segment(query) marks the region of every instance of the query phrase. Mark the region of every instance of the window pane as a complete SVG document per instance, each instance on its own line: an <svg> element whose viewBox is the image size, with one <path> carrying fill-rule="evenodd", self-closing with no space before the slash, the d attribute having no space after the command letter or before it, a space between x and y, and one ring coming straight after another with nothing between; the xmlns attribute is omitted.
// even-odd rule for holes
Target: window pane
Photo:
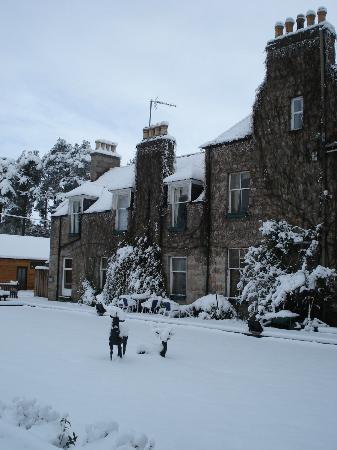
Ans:
<svg viewBox="0 0 337 450"><path fill-rule="evenodd" d="M117 205L117 209L122 208L128 208L129 206L129 195L127 194L119 194L118 196Z"/></svg>
<svg viewBox="0 0 337 450"><path fill-rule="evenodd" d="M73 201L72 204L72 212L75 213L79 213L80 211L80 201Z"/></svg>
<svg viewBox="0 0 337 450"><path fill-rule="evenodd" d="M174 272L176 273L172 273L172 294L175 295L186 295L186 273L180 273Z"/></svg>
<svg viewBox="0 0 337 450"><path fill-rule="evenodd" d="M240 212L240 208L241 192L240 190L230 191L231 199L230 212L232 213L236 213Z"/></svg>
<svg viewBox="0 0 337 450"><path fill-rule="evenodd" d="M67 259L64 260L64 267L67 268L72 268L72 259L67 258Z"/></svg>
<svg viewBox="0 0 337 450"><path fill-rule="evenodd" d="M186 258L172 258L172 271L182 271L186 272Z"/></svg>
<svg viewBox="0 0 337 450"><path fill-rule="evenodd" d="M101 288L103 289L105 285L106 281L106 271L104 271L106 270L102 271L101 282Z"/></svg>
<svg viewBox="0 0 337 450"><path fill-rule="evenodd" d="M249 203L249 194L250 190L249 189L245 189L241 191L242 195L241 204L241 208L240 212L246 212L248 211Z"/></svg>
<svg viewBox="0 0 337 450"><path fill-rule="evenodd" d="M294 119L293 126L295 130L297 129L301 129L303 124L303 117L302 113L298 113L294 115Z"/></svg>
<svg viewBox="0 0 337 450"><path fill-rule="evenodd" d="M103 270L107 268L108 260L108 258L106 257L102 257L101 260L101 269L103 269Z"/></svg>
<svg viewBox="0 0 337 450"><path fill-rule="evenodd" d="M180 187L175 187L173 190L173 203L182 202L186 202L188 201L189 193L189 186L187 185Z"/></svg>
<svg viewBox="0 0 337 450"><path fill-rule="evenodd" d="M250 173L248 172L244 172L242 173L241 174L241 188L249 188L250 186Z"/></svg>
<svg viewBox="0 0 337 450"><path fill-rule="evenodd" d="M229 256L229 260L228 264L229 268L239 268L240 266L240 250L238 249L229 249L228 256Z"/></svg>
<svg viewBox="0 0 337 450"><path fill-rule="evenodd" d="M298 112L302 112L303 108L303 98L297 98L293 100L293 111L294 113Z"/></svg>
<svg viewBox="0 0 337 450"><path fill-rule="evenodd" d="M240 173L234 173L230 174L230 189L239 189L240 187Z"/></svg>
<svg viewBox="0 0 337 450"><path fill-rule="evenodd" d="M238 293L237 285L240 279L240 271L238 270L230 270L230 284L229 288L230 292L230 297L235 297L239 294Z"/></svg>
<svg viewBox="0 0 337 450"><path fill-rule="evenodd" d="M117 229L120 230L127 230L128 224L128 210L126 209L118 209L118 213L117 211L118 216L118 220Z"/></svg>

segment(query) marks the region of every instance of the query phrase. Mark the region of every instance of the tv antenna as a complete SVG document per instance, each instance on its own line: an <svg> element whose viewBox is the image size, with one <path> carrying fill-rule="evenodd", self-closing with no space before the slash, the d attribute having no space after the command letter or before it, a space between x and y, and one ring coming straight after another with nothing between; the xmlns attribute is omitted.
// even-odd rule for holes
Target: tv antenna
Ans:
<svg viewBox="0 0 337 450"><path fill-rule="evenodd" d="M163 105L165 105L171 107L176 107L176 105L168 103L158 100L158 96L155 100L150 99L150 104L149 121L149 128L151 125L152 112L152 108L157 110L158 104Z"/></svg>

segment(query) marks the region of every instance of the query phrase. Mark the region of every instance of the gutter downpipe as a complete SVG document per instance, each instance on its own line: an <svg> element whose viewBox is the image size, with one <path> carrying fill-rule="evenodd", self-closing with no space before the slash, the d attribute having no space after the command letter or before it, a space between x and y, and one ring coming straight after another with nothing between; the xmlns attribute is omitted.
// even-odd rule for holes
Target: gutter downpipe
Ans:
<svg viewBox="0 0 337 450"><path fill-rule="evenodd" d="M211 229L211 173L211 161L212 149L210 146L207 150L208 154L207 163L207 172L206 177L207 187L206 185L207 193L207 202L208 206L207 206L206 210L207 218L206 216L207 226L207 247L206 270L206 296L209 292L209 287L210 265L210 251Z"/></svg>
<svg viewBox="0 0 337 450"><path fill-rule="evenodd" d="M58 243L57 264L56 286L56 299L55 299L57 302L59 295L59 280L60 276L59 275L60 269L59 265L61 252L61 240L62 216L60 216L59 219L59 224Z"/></svg>
<svg viewBox="0 0 337 450"><path fill-rule="evenodd" d="M328 258L327 251L327 199L324 193L326 191L328 191L327 168L327 162L325 144L326 146L326 129L325 92L325 67L326 63L325 58L325 40L324 31L321 27L319 31L320 39L320 84L321 110L320 143L320 147L322 162L323 182L323 224L322 247L322 264L324 267L327 263Z"/></svg>

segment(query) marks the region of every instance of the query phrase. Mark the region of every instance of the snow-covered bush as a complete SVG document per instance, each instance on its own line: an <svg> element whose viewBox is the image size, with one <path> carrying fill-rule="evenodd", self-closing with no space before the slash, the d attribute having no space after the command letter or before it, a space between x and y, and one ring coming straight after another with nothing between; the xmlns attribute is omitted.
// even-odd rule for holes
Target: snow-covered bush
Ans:
<svg viewBox="0 0 337 450"><path fill-rule="evenodd" d="M67 414L62 415L53 410L51 406L42 406L38 404L36 400L14 399L11 403L7 404L0 402L0 425L1 433L0 440L4 433L7 439L12 436L11 442L20 442L20 446L15 446L15 448L26 448L26 442L28 449L48 449L57 448L68 449L74 446L80 446L90 450L96 450L97 448L113 450L124 450L128 449L149 450L154 449L154 441L150 439L143 433L132 431L120 433L118 424L112 421L106 422L101 422L85 426L85 433L81 439L72 429L71 422ZM13 438L14 435L18 435L18 439ZM21 430L16 432L18 426ZM5 447L9 449L13 447Z"/></svg>
<svg viewBox="0 0 337 450"><path fill-rule="evenodd" d="M335 270L318 265L320 228L318 225L315 229L304 229L291 225L284 221L278 221L271 220L263 223L260 229L263 239L258 247L250 247L245 257L245 264L238 287L241 291L241 302L248 302L250 313L257 312L261 314L268 312L276 312L282 309L288 309L294 312L298 312L303 318L313 305L320 306L321 302L329 299L333 296L334 282L336 275Z"/></svg>
<svg viewBox="0 0 337 450"><path fill-rule="evenodd" d="M79 302L90 306L94 306L96 304L95 291L92 285L89 280L85 279L84 279L81 284L81 291L82 293Z"/></svg>
<svg viewBox="0 0 337 450"><path fill-rule="evenodd" d="M191 314L196 317L197 316L202 319L208 320L209 319L215 319L219 320L236 318L237 315L235 310L227 298L222 295L209 294L196 300L189 305L184 305L181 309L182 315Z"/></svg>
<svg viewBox="0 0 337 450"><path fill-rule="evenodd" d="M160 254L160 248L155 244L151 244L146 236L141 236L135 240L134 245L124 245L119 248L115 254L111 257L108 265L106 282L103 290L103 294L105 303L116 302L120 295L141 294L148 294L165 295L163 271L162 270Z"/></svg>

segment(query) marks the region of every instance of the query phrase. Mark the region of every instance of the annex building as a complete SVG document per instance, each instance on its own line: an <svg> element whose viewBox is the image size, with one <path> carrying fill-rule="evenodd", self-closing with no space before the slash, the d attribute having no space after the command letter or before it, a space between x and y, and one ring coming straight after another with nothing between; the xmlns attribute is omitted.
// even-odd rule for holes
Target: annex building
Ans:
<svg viewBox="0 0 337 450"><path fill-rule="evenodd" d="M78 297L78 289L82 279L87 278L98 288L103 288L108 259L127 235L135 236L147 233L160 245L168 292L175 300L188 303L208 293L222 293L234 299L237 295L237 284L245 250L250 246L258 243L260 220L283 219L305 228L323 224L321 263L330 267L337 267L337 176L337 68L335 61L335 29L326 20L326 9L320 8L317 13L318 23L312 10L306 16L298 15L296 22L290 18L284 23L276 23L275 38L268 42L266 48L266 76L258 90L252 114L216 138L202 145L200 151L191 155L179 156L175 154L175 139L168 132L168 124L164 122L143 129L143 138L137 146L135 163L123 167L114 142L99 139L91 156L91 180L68 193L66 201L59 206L52 219L49 289L49 298ZM337 307L333 304L325 313L337 322Z"/></svg>

